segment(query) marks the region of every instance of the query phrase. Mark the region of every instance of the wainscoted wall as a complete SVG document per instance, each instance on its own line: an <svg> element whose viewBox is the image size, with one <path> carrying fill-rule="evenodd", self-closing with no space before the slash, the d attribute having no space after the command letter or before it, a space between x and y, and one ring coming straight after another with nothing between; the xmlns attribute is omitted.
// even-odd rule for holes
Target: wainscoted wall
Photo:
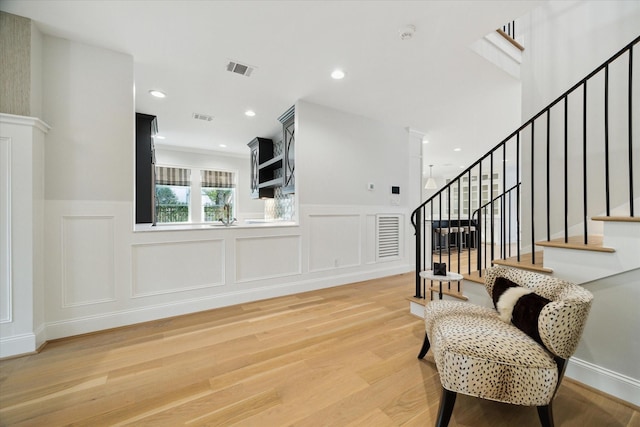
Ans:
<svg viewBox="0 0 640 427"><path fill-rule="evenodd" d="M11 292L11 187L11 138L0 136L0 323L6 323L11 321L12 317Z"/></svg>
<svg viewBox="0 0 640 427"><path fill-rule="evenodd" d="M49 129L48 125L37 118L0 114L0 357L33 351L43 342L44 306L43 230L44 212L43 208L44 192L43 184L44 168L44 149L45 135Z"/></svg>
<svg viewBox="0 0 640 427"><path fill-rule="evenodd" d="M361 225L361 219L359 215L349 214L338 215L312 214L308 216L309 221L310 241L317 243L310 248L309 255L309 271L314 272L328 270L338 267L350 267L359 265L363 261L361 251L363 231Z"/></svg>
<svg viewBox="0 0 640 427"><path fill-rule="evenodd" d="M61 307L65 308L84 305L90 305L104 302L115 301L114 252L114 216L62 216L61 227L61 260L62 268Z"/></svg>
<svg viewBox="0 0 640 427"><path fill-rule="evenodd" d="M224 239L217 239L198 241L177 241L154 243L136 244L132 245L132 256L131 260L133 269L131 292L131 298L137 298L160 294L175 293L224 285Z"/></svg>
<svg viewBox="0 0 640 427"><path fill-rule="evenodd" d="M171 231L132 231L133 203L48 200L46 204L45 234L46 267L46 321L44 327L46 339L53 339L260 299L317 289L383 276L408 272L412 269L411 259L403 258L377 263L375 259L376 232L375 221L376 214L390 212L388 207L337 206L332 208L317 206L301 207L302 218L299 225L274 227L257 226ZM400 235L401 245L411 244ZM404 215L399 208L397 214Z"/></svg>
<svg viewBox="0 0 640 427"><path fill-rule="evenodd" d="M267 279L282 278L302 274L301 265L301 247L299 231L287 228L281 231L287 234L266 236L256 235L245 237L239 237L235 239L235 271L237 283L260 281ZM293 232L297 234L288 234Z"/></svg>

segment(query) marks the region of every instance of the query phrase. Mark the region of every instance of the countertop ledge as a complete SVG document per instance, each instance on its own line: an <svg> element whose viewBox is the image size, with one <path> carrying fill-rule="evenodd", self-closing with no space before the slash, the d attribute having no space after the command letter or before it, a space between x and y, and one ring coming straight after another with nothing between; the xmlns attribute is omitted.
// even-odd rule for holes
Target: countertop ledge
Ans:
<svg viewBox="0 0 640 427"><path fill-rule="evenodd" d="M154 226L151 224L135 224L133 232L157 232L174 231L197 230L228 230L237 229L260 228L289 227L300 225L294 221L272 220L249 220L248 222L242 223L236 223L230 226L226 226L219 223L177 224L161 224Z"/></svg>

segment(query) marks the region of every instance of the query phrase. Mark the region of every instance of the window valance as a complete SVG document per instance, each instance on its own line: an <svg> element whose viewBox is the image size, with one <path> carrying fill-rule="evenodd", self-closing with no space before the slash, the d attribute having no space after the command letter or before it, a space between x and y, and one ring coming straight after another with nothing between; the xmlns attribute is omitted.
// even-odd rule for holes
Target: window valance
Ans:
<svg viewBox="0 0 640 427"><path fill-rule="evenodd" d="M234 178L234 174L231 172L216 171L208 170L201 170L201 186L204 187L227 188L235 188Z"/></svg>
<svg viewBox="0 0 640 427"><path fill-rule="evenodd" d="M191 170L189 169L156 166L156 184L161 185L187 186L191 186Z"/></svg>

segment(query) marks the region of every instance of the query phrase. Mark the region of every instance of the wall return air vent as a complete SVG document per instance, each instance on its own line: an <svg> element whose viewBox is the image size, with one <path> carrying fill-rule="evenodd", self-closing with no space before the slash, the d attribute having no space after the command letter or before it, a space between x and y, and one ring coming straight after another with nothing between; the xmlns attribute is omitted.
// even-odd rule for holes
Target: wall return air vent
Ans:
<svg viewBox="0 0 640 427"><path fill-rule="evenodd" d="M227 71L249 77L255 69L256 68L249 65L239 63L234 61L230 61L227 65L226 70L227 68Z"/></svg>
<svg viewBox="0 0 640 427"><path fill-rule="evenodd" d="M389 260L399 258L401 254L401 219L400 215L378 215L376 218L376 226L377 260Z"/></svg>

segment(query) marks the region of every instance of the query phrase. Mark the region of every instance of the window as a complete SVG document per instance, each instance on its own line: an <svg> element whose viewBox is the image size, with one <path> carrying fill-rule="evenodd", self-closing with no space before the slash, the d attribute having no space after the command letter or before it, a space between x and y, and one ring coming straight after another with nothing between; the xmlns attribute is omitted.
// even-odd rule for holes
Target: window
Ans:
<svg viewBox="0 0 640 427"><path fill-rule="evenodd" d="M156 171L155 202L156 220L159 223L188 222L190 217L189 212L191 185L189 169L165 167L157 166Z"/></svg>
<svg viewBox="0 0 640 427"><path fill-rule="evenodd" d="M233 173L220 171L201 170L201 194L202 218L204 222L218 221L222 219L226 220L235 218L235 186Z"/></svg>
<svg viewBox="0 0 640 427"><path fill-rule="evenodd" d="M156 216L156 223L212 222L234 218L236 213L236 199L235 176L233 172L206 170L195 168L184 168L156 166L155 202Z"/></svg>

